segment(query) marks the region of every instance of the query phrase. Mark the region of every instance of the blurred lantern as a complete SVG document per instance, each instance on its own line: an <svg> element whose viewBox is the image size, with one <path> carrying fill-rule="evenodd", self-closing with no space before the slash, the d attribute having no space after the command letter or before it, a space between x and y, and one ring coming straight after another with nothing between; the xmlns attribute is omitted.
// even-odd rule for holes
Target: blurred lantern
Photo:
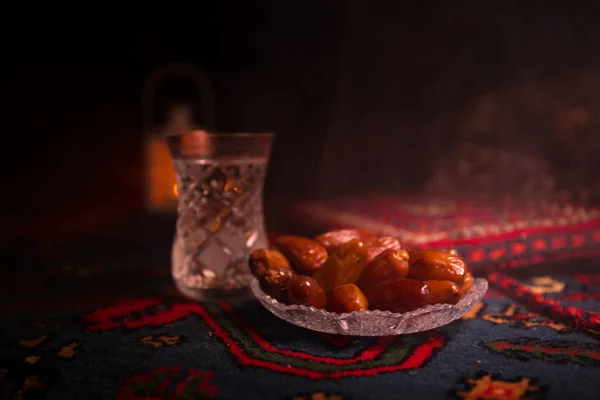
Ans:
<svg viewBox="0 0 600 400"><path fill-rule="evenodd" d="M148 210L154 212L172 212L176 211L178 199L178 193L175 173L166 141L166 136L201 130L194 122L192 107L186 103L170 106L165 125L155 126L155 106L156 90L161 82L166 78L173 77L183 77L194 83L203 101L203 120L205 127L214 128L214 98L212 88L204 72L195 66L187 64L169 64L158 69L151 74L145 84L143 91L143 104L144 130L146 134L145 147L145 158L146 202Z"/></svg>

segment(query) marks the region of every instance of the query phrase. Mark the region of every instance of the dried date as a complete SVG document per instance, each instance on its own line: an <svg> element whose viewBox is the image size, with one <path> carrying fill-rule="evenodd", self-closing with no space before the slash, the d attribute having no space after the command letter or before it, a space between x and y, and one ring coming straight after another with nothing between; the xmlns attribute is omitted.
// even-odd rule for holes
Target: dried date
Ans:
<svg viewBox="0 0 600 400"><path fill-rule="evenodd" d="M471 290L473 285L473 277L470 272L466 272L465 275L462 285L460 288L460 297L462 298L468 294Z"/></svg>
<svg viewBox="0 0 600 400"><path fill-rule="evenodd" d="M424 282L429 286L431 292L432 298L430 304L436 304L440 303L447 304L456 304L460 299L460 291L459 287L455 283L450 281L429 280Z"/></svg>
<svg viewBox="0 0 600 400"><path fill-rule="evenodd" d="M367 262L368 256L368 250L365 244L358 239L354 239L344 245L330 255L328 259L316 272L314 276L327 293L331 292L334 288L340 285L356 282Z"/></svg>
<svg viewBox="0 0 600 400"><path fill-rule="evenodd" d="M375 237L363 240L368 248L368 261L370 261L386 250L400 250L402 246L398 239L394 237L390 236L384 236L380 237Z"/></svg>
<svg viewBox="0 0 600 400"><path fill-rule="evenodd" d="M439 250L409 250L409 267L408 278L419 280L446 280L451 281L460 286L463 282L466 270L466 266L463 260L458 256Z"/></svg>
<svg viewBox="0 0 600 400"><path fill-rule="evenodd" d="M302 275L298 275L292 278L287 293L287 299L289 303L314 307L318 309L322 309L326 307L327 301L327 297L324 290L314 278Z"/></svg>
<svg viewBox="0 0 600 400"><path fill-rule="evenodd" d="M248 263L250 270L255 277L260 280L261 280L270 268L278 267L290 268L289 262L284 255L277 251L262 248L254 251L250 254Z"/></svg>
<svg viewBox="0 0 600 400"><path fill-rule="evenodd" d="M383 252L365 266L357 282L357 286L362 289L366 287L374 285L384 281L400 278L405 278L408 276L409 266L408 262L409 258L408 252L404 250L400 250L388 249Z"/></svg>
<svg viewBox="0 0 600 400"><path fill-rule="evenodd" d="M338 313L348 313L356 311L363 311L368 309L369 305L367 299L359 288L353 284L345 284L336 287L330 294L328 297L327 310Z"/></svg>
<svg viewBox="0 0 600 400"><path fill-rule="evenodd" d="M308 238L297 236L282 236L276 239L275 246L287 257L293 267L298 273L310 275L320 268L323 263L327 260L328 254L325 248L318 243Z"/></svg>
<svg viewBox="0 0 600 400"><path fill-rule="evenodd" d="M292 269L288 267L270 267L260 281L260 286L265 293L281 302L286 302L287 298L286 294L289 289L292 280L296 275Z"/></svg>
<svg viewBox="0 0 600 400"><path fill-rule="evenodd" d="M386 281L370 286L363 292L368 300L370 309L375 310L398 312L404 312L413 310L430 304L433 299L430 288L425 282L411 279L401 278Z"/></svg>
<svg viewBox="0 0 600 400"><path fill-rule="evenodd" d="M338 250L342 246L352 240L356 239L363 240L370 239L376 237L371 232L363 230L349 229L341 229L323 233L315 237L314 240L323 246L330 253Z"/></svg>

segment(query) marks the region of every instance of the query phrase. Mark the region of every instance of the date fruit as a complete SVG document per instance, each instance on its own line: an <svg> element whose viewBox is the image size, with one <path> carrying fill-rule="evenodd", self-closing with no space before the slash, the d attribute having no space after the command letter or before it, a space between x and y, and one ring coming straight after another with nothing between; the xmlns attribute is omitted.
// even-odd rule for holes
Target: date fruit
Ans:
<svg viewBox="0 0 600 400"><path fill-rule="evenodd" d="M337 250L343 245L352 240L357 239L363 240L376 237L371 232L363 230L349 229L341 229L323 233L315 237L314 240L323 246L330 253L331 253Z"/></svg>
<svg viewBox="0 0 600 400"><path fill-rule="evenodd" d="M389 249L384 251L367 264L364 268L357 282L357 286L363 290L367 287L377 284L384 281L400 278L405 278L408 276L409 266L408 262L409 258L408 252L404 250L399 250Z"/></svg>
<svg viewBox="0 0 600 400"><path fill-rule="evenodd" d="M277 267L291 268L289 262L279 251L262 248L254 251L250 254L248 263L250 270L255 277L260 280L262 279L269 269Z"/></svg>
<svg viewBox="0 0 600 400"><path fill-rule="evenodd" d="M367 299L358 287L353 284L345 284L336 287L330 294L328 297L327 310L332 312L341 313L348 313L356 311L363 311L368 309L369 305Z"/></svg>
<svg viewBox="0 0 600 400"><path fill-rule="evenodd" d="M370 286L363 292L367 298L371 310L378 310L396 312L404 312L409 311L431 304L433 297L430 288L425 282L411 279L401 278L386 281Z"/></svg>
<svg viewBox="0 0 600 400"><path fill-rule="evenodd" d="M409 267L408 278L419 280L447 280L455 283L460 286L463 282L466 270L466 266L463 260L458 256L439 250L409 250Z"/></svg>
<svg viewBox="0 0 600 400"><path fill-rule="evenodd" d="M327 301L327 297L324 290L314 278L302 275L297 275L291 279L287 293L287 299L289 303L314 307L318 309L322 309L326 307Z"/></svg>
<svg viewBox="0 0 600 400"><path fill-rule="evenodd" d="M325 263L315 272L314 277L328 294L337 286L350 283L355 283L358 279L368 259L368 250L365 244L358 239L354 239L345 244L331 254Z"/></svg>
<svg viewBox="0 0 600 400"><path fill-rule="evenodd" d="M368 239L363 240L368 248L368 261L372 260L384 251L389 249L396 250L401 250L401 245L398 239L394 237L390 236L383 236L381 237L375 237Z"/></svg>
<svg viewBox="0 0 600 400"><path fill-rule="evenodd" d="M286 295L292 280L296 275L292 269L288 267L275 266L267 269L266 272L260 280L260 286L265 293L279 301L286 302Z"/></svg>
<svg viewBox="0 0 600 400"><path fill-rule="evenodd" d="M297 236L282 236L276 239L275 244L280 251L287 257L293 267L298 273L310 275L321 267L321 265L328 259L328 254L325 248L318 243L308 238Z"/></svg>
<svg viewBox="0 0 600 400"><path fill-rule="evenodd" d="M462 298L471 291L473 284L473 277L470 272L466 272L464 279L464 280L460 289L460 297Z"/></svg>
<svg viewBox="0 0 600 400"><path fill-rule="evenodd" d="M440 303L447 304L456 304L460 299L460 290L458 286L454 282L446 281L433 280L429 280L424 282L429 286L431 293L432 297L431 304L436 304Z"/></svg>

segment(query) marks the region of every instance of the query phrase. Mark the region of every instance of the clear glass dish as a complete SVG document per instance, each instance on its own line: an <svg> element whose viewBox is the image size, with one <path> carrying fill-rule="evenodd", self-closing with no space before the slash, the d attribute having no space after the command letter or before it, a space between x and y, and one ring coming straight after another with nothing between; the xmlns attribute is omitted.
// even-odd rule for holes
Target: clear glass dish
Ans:
<svg viewBox="0 0 600 400"><path fill-rule="evenodd" d="M396 313L385 311L373 310L340 314L330 312L312 307L297 305L285 305L265 294L261 289L258 281L254 279L251 284L251 289L254 295L265 308L278 317L292 324L312 330L332 334L359 336L383 336L407 334L430 330L447 324L462 317L484 297L488 287L488 281L477 277L474 281L472 290L455 305L445 304L435 304L403 313Z"/></svg>

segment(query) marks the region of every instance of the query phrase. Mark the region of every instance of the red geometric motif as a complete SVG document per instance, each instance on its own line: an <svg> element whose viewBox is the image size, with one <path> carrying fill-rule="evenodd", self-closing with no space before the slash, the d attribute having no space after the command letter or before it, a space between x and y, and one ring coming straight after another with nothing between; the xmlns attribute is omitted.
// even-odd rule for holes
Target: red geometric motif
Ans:
<svg viewBox="0 0 600 400"><path fill-rule="evenodd" d="M527 248L526 248L525 244L524 244L520 242L516 242L512 244L512 254L515 255L519 255L525 252Z"/></svg>
<svg viewBox="0 0 600 400"><path fill-rule="evenodd" d="M396 236L408 247L431 247L438 248L453 247L463 254L473 270L480 268L489 260L495 269L511 269L546 262L576 258L600 257L600 210L593 208L565 207L543 202L516 202L512 199L468 199L460 198L443 200L427 198L384 195L317 201L298 202L282 210L282 218L287 218L290 223L312 232L349 227L370 230L378 234Z"/></svg>
<svg viewBox="0 0 600 400"><path fill-rule="evenodd" d="M372 362L376 363L377 359L386 351L395 338L391 337L381 337L376 344L362 351L358 356L347 359L340 359L278 348L269 343L246 324L240 318L227 303L222 303L221 308L230 312L234 321L242 327L242 331L249 335L256 344L267 354L284 356L289 357L289 362L284 365L272 361L249 356L247 351L207 314L203 316L204 320L226 344L242 365L268 368L275 371L294 374L314 379L333 378L339 378L349 376L368 376L386 372L393 372L408 369L415 369L421 367L432 355L434 350L440 348L443 344L444 340L442 336L434 332L428 333L426 342L417 346L409 356L401 360L399 364L385 365L376 365L372 367L364 367L363 363ZM321 365L339 366L354 365L357 369L340 370L336 368L326 371L315 370L316 366L312 368L297 367L291 364L297 359L313 361Z"/></svg>
<svg viewBox="0 0 600 400"><path fill-rule="evenodd" d="M389 352L396 337L381 337L377 342L361 351L357 356L343 359L317 355L298 351L279 348L274 346L247 324L228 303L221 303L218 310L207 311L207 307L197 303L179 303L166 306L157 299L144 299L119 304L113 307L96 310L86 317L88 331L109 330L115 328L137 329L146 326L160 326L172 323L193 314L200 316L220 340L222 340L241 365L263 368L285 373L308 377L313 379L338 378L349 376L368 376L388 372L419 368L432 356L435 350L443 347L444 339L439 333L429 332L406 340L421 341L411 346L405 346L400 349L396 348ZM248 337L249 341L237 339L240 335ZM248 341L255 346L246 346Z"/></svg>
<svg viewBox="0 0 600 400"><path fill-rule="evenodd" d="M493 273L488 275L488 280L502 292L508 296L516 299L531 310L578 329L586 330L596 334L600 331L600 315L589 311L563 305L555 300L545 297L532 291L528 287L509 277L498 273Z"/></svg>
<svg viewBox="0 0 600 400"><path fill-rule="evenodd" d="M558 236L560 237L556 237L552 238L552 247L557 250L560 249L565 248L566 246L566 238L562 236Z"/></svg>
<svg viewBox="0 0 600 400"><path fill-rule="evenodd" d="M506 248L505 247L502 247L494 249L490 252L490 259L495 260L504 256L505 256L506 252Z"/></svg>
<svg viewBox="0 0 600 400"><path fill-rule="evenodd" d="M546 249L547 245L545 240L541 239L536 239L535 241L534 239L533 245L534 249L538 251L542 251Z"/></svg>
<svg viewBox="0 0 600 400"><path fill-rule="evenodd" d="M594 274L577 274L575 277L576 280L582 283L587 285L600 286L600 274L596 273Z"/></svg>
<svg viewBox="0 0 600 400"><path fill-rule="evenodd" d="M556 340L542 341L535 338L521 337L523 338L510 339L494 341L481 344L484 347L496 353L501 354L524 361L528 361L532 359L537 359L545 362L560 363L567 363L585 365L600 365L600 348L597 344L589 343L570 342L561 340Z"/></svg>
<svg viewBox="0 0 600 400"><path fill-rule="evenodd" d="M282 216L292 222L301 223L307 227L321 230L339 227L354 227L371 230L378 233L400 237L405 243L426 243L431 244L449 239L455 241L487 239L498 241L517 238L525 234L543 234L571 233L578 230L587 231L600 225L597 209L585 208L562 207L542 202L516 202L511 199L476 199L460 198L442 200L446 203L442 207L436 199L415 197L381 195L318 201L303 201L287 206L281 210Z"/></svg>
<svg viewBox="0 0 600 400"><path fill-rule="evenodd" d="M114 399L119 400L165 399L182 400L190 398L206 399L210 399L218 392L218 388L211 384L213 373L209 372L193 370L185 370L178 366L174 367L160 367L150 373L146 373L134 374L127 379ZM172 383L176 383L173 391L169 393L167 389Z"/></svg>
<svg viewBox="0 0 600 400"><path fill-rule="evenodd" d="M467 258L471 261L476 262L480 262L485 260L485 251L482 249L476 249L469 253L468 252Z"/></svg>
<svg viewBox="0 0 600 400"><path fill-rule="evenodd" d="M587 240L585 236L580 234L576 234L571 237L571 242L574 247L579 247L583 246L586 242Z"/></svg>
<svg viewBox="0 0 600 400"><path fill-rule="evenodd" d="M600 249L590 249L580 250L579 249L575 257L572 249L568 249L560 252L555 251L550 254L535 254L525 255L519 258L513 258L490 265L489 268L485 268L483 269L500 270L513 269L528 266L537 265L546 262L554 262L563 261L575 258L580 259L591 259L600 257ZM473 260L466 259L470 262Z"/></svg>
<svg viewBox="0 0 600 400"><path fill-rule="evenodd" d="M578 301L591 300L600 301L600 293L580 292L582 293L571 293L562 297L561 299L563 300L572 301Z"/></svg>
<svg viewBox="0 0 600 400"><path fill-rule="evenodd" d="M346 359L337 359L328 357L318 356L306 353L276 348L269 343L262 337L254 331L243 321L227 303L221 303L221 308L231 313L234 319L252 338L262 349L268 352L304 359L321 362L326 364L341 365L353 364L364 361L371 361L378 356L385 350L386 346L392 342L394 338L390 336L386 337L381 337L376 345L365 350L357 357Z"/></svg>

